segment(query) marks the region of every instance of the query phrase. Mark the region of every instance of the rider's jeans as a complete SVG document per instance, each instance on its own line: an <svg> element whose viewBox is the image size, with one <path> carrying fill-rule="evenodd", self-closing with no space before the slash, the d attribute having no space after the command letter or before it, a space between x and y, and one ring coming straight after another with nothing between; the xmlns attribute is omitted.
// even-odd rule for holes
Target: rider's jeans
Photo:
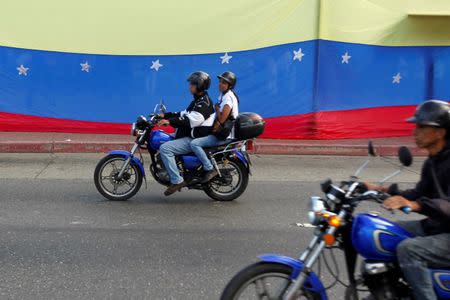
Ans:
<svg viewBox="0 0 450 300"><path fill-rule="evenodd" d="M231 141L229 140L221 140L216 137L213 135L209 135L204 137L193 139L190 143L190 145L192 150L202 163L203 165L203 169L206 171L210 171L214 168L210 160L205 152L203 148L206 147L210 147L217 146L229 143Z"/></svg>
<svg viewBox="0 0 450 300"><path fill-rule="evenodd" d="M169 175L171 184L179 184L185 180L180 176L179 170L176 163L175 156L190 153L191 151L190 143L192 139L189 137L183 137L185 138L176 139L165 143L160 146L160 152L161 158Z"/></svg>
<svg viewBox="0 0 450 300"><path fill-rule="evenodd" d="M425 236L420 221L405 221L398 224L418 237L403 240L397 247L397 255L400 266L407 281L412 288L415 299L425 300L432 299L437 299L433 289L433 285L429 267L441 268L446 268L450 267L450 233L446 233L434 235Z"/></svg>

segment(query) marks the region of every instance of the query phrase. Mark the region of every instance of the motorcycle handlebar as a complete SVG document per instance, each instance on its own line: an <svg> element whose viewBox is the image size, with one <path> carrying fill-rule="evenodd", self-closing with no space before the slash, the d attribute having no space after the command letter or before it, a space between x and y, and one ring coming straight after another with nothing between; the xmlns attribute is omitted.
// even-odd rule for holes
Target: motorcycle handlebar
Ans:
<svg viewBox="0 0 450 300"><path fill-rule="evenodd" d="M378 203L381 203L391 195L388 194L383 192L372 190L368 190L365 192L360 196L355 199L358 201L372 200Z"/></svg>
<svg viewBox="0 0 450 300"><path fill-rule="evenodd" d="M412 211L411 207L407 206L401 208L400 209L403 213L408 214L412 212Z"/></svg>
<svg viewBox="0 0 450 300"><path fill-rule="evenodd" d="M379 191L375 191L371 190L373 191L367 191L361 196L356 198L356 201L372 200L378 203L382 203L385 200L392 196L391 195L387 193ZM399 208L403 213L408 214L412 212L412 211L411 207L407 206L406 206Z"/></svg>
<svg viewBox="0 0 450 300"><path fill-rule="evenodd" d="M391 195L389 194L384 192L380 192L379 191L380 195L379 199L383 201L387 199L393 195ZM407 206L403 206L405 207L402 207L398 210L401 210L403 213L408 214L412 211L411 207Z"/></svg>
<svg viewBox="0 0 450 300"><path fill-rule="evenodd" d="M153 125L160 121L162 118L161 116L154 114L150 114L148 117L148 123L149 125Z"/></svg>
<svg viewBox="0 0 450 300"><path fill-rule="evenodd" d="M389 193L373 190L368 190L366 185L364 183L355 181L356 178L352 178L351 181L341 181L341 187L357 182L358 183L354 189L348 192L354 193L355 192L361 194L361 196L353 197L350 204L355 204L358 202L368 200L374 201L380 204L390 197L399 193L397 184L392 185L389 190L391 192ZM328 194L333 182L329 179L321 183L323 191ZM404 213L408 214L412 211L411 207L406 206L399 209ZM389 194L393 192L393 195Z"/></svg>

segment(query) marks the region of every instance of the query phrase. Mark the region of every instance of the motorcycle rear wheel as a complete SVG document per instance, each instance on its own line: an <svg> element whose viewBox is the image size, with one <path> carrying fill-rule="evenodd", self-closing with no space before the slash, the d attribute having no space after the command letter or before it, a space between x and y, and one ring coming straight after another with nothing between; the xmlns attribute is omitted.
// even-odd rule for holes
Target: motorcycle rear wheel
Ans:
<svg viewBox="0 0 450 300"><path fill-rule="evenodd" d="M291 283L291 278L292 268L286 265L277 263L259 262L245 268L232 278L232 280L228 283L221 296L221 300L257 299L266 299L270 300L281 299L283 295L287 290ZM302 289L302 294L297 299L319 300L321 297L319 293L314 292ZM256 294L254 298L246 293L247 288L253 289ZM280 285L276 284L275 278L279 279L282 281ZM275 292L268 289L274 287ZM273 282L267 282L271 277ZM254 287L250 287L253 283Z"/></svg>
<svg viewBox="0 0 450 300"><path fill-rule="evenodd" d="M100 160L95 169L94 176L94 182L96 187L100 194L101 194L106 198L113 201L124 201L134 196L139 190L142 184L143 179L143 175L139 167L134 164L130 164L124 173L125 179L119 180L115 178L126 159L120 155L109 155ZM130 187L125 192L121 193L118 193L119 187L126 186ZM112 186L112 190L108 189L106 185L109 182ZM105 170L110 164L112 170ZM134 177L134 180L130 182L131 177Z"/></svg>
<svg viewBox="0 0 450 300"><path fill-rule="evenodd" d="M220 171L222 176L223 177L217 176L204 185L204 192L213 199L219 201L230 201L234 200L243 194L247 187L249 179L249 173L247 167L239 159L231 159L229 160L221 161L217 162Z"/></svg>

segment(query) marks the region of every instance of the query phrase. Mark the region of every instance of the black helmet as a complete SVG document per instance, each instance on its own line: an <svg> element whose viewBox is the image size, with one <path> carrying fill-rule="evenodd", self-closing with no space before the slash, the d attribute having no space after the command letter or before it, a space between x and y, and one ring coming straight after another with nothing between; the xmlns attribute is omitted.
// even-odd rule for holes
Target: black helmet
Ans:
<svg viewBox="0 0 450 300"><path fill-rule="evenodd" d="M450 106L447 102L438 100L428 100L418 106L416 109L415 115L412 117L407 119L407 122L415 123L421 125L433 126L437 127L448 128L450 127Z"/></svg>
<svg viewBox="0 0 450 300"><path fill-rule="evenodd" d="M187 80L189 83L195 86L199 92L203 92L209 89L211 82L210 75L205 72L201 71L197 71L190 74Z"/></svg>
<svg viewBox="0 0 450 300"><path fill-rule="evenodd" d="M216 77L225 81L230 85L230 89L233 89L235 86L237 81L237 77L236 76L233 72L229 71L227 71L223 73L220 75Z"/></svg>

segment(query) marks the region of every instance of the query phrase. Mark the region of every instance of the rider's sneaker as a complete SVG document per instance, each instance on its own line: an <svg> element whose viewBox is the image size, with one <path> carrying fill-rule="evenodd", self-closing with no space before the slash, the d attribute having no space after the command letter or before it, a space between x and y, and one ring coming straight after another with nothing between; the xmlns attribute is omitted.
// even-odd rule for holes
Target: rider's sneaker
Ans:
<svg viewBox="0 0 450 300"><path fill-rule="evenodd" d="M206 183L208 182L216 176L218 175L218 173L216 169L212 169L214 170L207 171L202 179L202 183Z"/></svg>
<svg viewBox="0 0 450 300"><path fill-rule="evenodd" d="M182 188L186 186L186 182L184 181L178 184L172 184L168 187L164 193L165 196L168 196L176 192L176 191L180 191Z"/></svg>

